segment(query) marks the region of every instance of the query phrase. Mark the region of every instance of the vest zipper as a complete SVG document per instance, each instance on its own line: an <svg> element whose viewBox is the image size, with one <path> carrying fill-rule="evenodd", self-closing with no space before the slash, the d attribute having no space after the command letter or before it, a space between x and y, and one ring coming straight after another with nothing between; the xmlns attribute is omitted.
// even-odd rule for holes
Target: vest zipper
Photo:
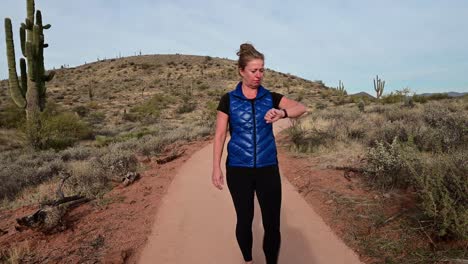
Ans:
<svg viewBox="0 0 468 264"><path fill-rule="evenodd" d="M251 100L253 116L254 128L254 134L253 132L254 138L254 168L256 168L257 151L256 140L256 120L255 107L254 105L255 99L253 100Z"/></svg>

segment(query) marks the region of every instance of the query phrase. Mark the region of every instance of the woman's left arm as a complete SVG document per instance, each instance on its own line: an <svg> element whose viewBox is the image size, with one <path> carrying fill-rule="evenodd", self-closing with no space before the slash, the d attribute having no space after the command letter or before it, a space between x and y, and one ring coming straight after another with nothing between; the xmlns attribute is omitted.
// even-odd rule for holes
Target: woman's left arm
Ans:
<svg viewBox="0 0 468 264"><path fill-rule="evenodd" d="M307 109L303 104L297 101L287 98L283 95L279 104L280 109L282 109L286 110L287 116L288 117L293 118L298 117L305 113ZM283 112L283 116L284 118L284 114Z"/></svg>

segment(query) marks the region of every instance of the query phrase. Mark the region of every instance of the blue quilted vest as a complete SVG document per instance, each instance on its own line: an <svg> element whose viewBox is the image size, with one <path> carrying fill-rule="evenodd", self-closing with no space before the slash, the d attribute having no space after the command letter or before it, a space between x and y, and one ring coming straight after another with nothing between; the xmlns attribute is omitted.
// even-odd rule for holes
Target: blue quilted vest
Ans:
<svg viewBox="0 0 468 264"><path fill-rule="evenodd" d="M229 107L229 122L231 138L228 144L228 151L227 166L238 167L258 168L278 164L276 147L272 124L265 121L264 117L267 111L273 107L273 101L271 93L261 85L259 88L255 99L247 99L242 92L242 82L240 82L235 89L229 93L230 106Z"/></svg>

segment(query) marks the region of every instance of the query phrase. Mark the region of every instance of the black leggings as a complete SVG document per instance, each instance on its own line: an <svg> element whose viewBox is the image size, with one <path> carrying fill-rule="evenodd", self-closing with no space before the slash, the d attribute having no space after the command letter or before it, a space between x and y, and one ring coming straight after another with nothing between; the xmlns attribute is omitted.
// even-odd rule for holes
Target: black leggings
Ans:
<svg viewBox="0 0 468 264"><path fill-rule="evenodd" d="M249 168L227 167L227 184L231 194L237 215L236 234L237 240L245 261L252 261L252 223L254 215L254 193L256 193L261 210L264 229L263 249L266 258L267 264L276 264L277 262L281 242L280 225L281 193L281 182L278 165L260 168Z"/></svg>

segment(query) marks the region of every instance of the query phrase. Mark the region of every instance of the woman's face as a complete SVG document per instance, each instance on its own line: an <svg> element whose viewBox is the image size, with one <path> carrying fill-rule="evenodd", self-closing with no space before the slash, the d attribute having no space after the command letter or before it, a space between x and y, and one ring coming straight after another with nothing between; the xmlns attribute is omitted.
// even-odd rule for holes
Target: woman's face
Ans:
<svg viewBox="0 0 468 264"><path fill-rule="evenodd" d="M244 69L240 69L240 73L242 77L243 84L249 87L254 88L258 88L260 85L263 78L264 72L264 61L260 59L254 59L250 61L249 61Z"/></svg>

